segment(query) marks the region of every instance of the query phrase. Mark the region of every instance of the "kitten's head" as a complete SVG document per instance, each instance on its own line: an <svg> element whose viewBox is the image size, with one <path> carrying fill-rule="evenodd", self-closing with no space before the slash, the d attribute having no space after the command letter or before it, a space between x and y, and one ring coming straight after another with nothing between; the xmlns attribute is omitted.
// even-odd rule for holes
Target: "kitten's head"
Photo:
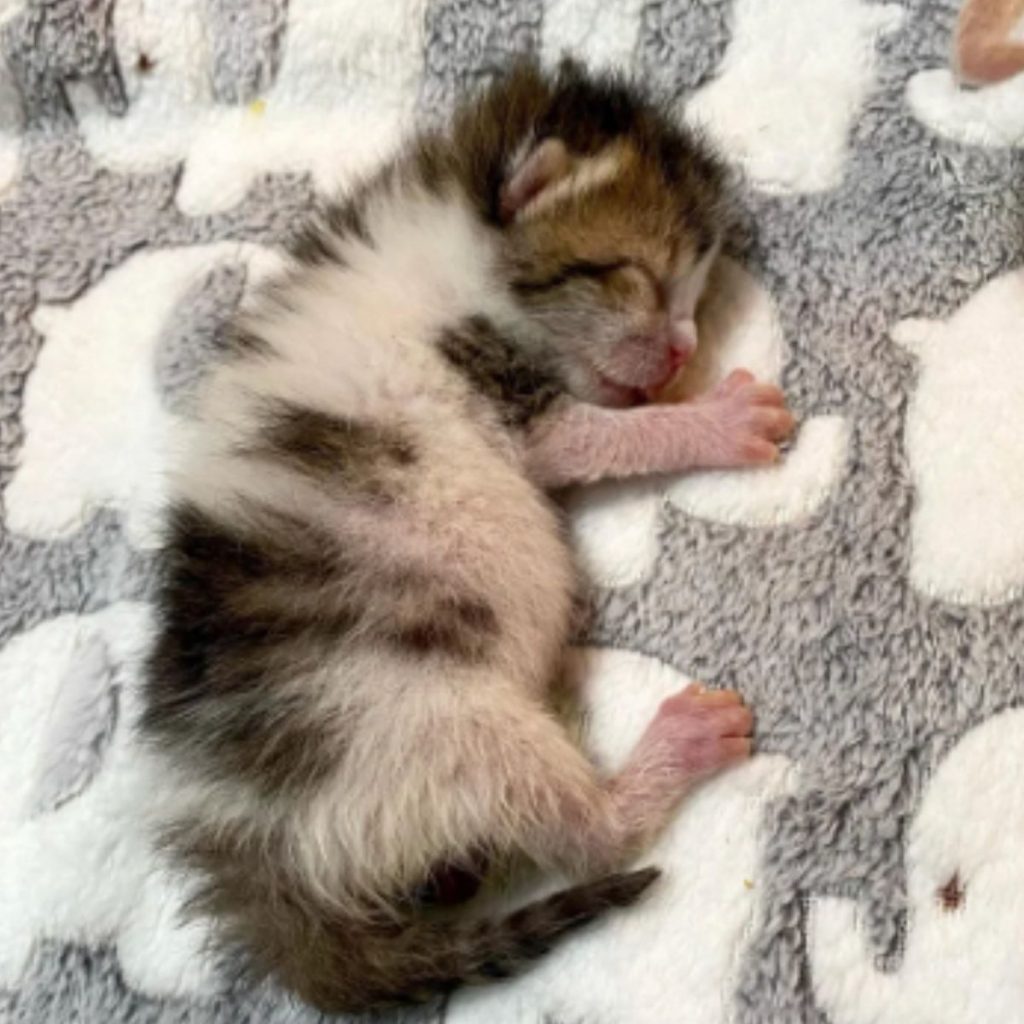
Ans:
<svg viewBox="0 0 1024 1024"><path fill-rule="evenodd" d="M577 64L565 63L553 80L538 78L547 88L544 107L507 163L498 200L512 293L575 397L608 405L627 405L647 400L690 359L697 345L695 310L717 250L724 224L723 171L714 156L697 140L634 90L614 79L589 77Z"/></svg>

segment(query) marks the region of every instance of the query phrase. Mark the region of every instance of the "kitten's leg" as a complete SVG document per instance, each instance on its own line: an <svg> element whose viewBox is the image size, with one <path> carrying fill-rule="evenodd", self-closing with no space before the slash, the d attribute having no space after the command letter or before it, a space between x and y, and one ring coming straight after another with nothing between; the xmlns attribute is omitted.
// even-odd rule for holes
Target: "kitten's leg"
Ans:
<svg viewBox="0 0 1024 1024"><path fill-rule="evenodd" d="M473 892L473 876L483 873L485 863L522 853L543 868L584 878L615 872L646 846L665 825L679 800L697 780L749 755L752 718L736 694L689 688L664 701L620 771L605 778L544 703L506 686L488 670L461 676L456 704L449 684L422 687L413 703L406 693L388 713L364 719L358 749L352 750L336 782L325 787L313 813L316 828L301 827L295 842L304 847L325 827L332 838L316 844L319 849L344 851L347 873L358 880L358 891L415 894L426 902L445 902ZM374 781L367 786L365 765L373 764ZM332 873L314 882L330 889ZM324 870L314 856L314 871Z"/></svg>
<svg viewBox="0 0 1024 1024"><path fill-rule="evenodd" d="M707 468L725 468L773 463L778 455L776 443L791 434L795 423L777 386L758 383L749 372L738 370L707 395L686 404L649 406L621 411L578 403L555 409L535 423L527 439L526 469L531 478L544 488L554 488L606 478Z"/></svg>
<svg viewBox="0 0 1024 1024"><path fill-rule="evenodd" d="M538 764L519 763L519 780L528 780L531 806L518 809L530 824L519 840L525 852L540 863L584 876L615 870L650 843L664 827L679 801L697 781L750 755L752 716L736 692L708 691L695 684L664 701L622 770L602 783L584 755L552 720L550 735L532 748L540 753Z"/></svg>

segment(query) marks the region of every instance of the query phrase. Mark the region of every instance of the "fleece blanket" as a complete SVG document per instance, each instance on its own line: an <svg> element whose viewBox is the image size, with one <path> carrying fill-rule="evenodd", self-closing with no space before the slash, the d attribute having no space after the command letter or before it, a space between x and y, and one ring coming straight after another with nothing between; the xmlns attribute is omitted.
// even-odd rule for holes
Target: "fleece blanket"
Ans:
<svg viewBox="0 0 1024 1024"><path fill-rule="evenodd" d="M690 385L701 388L741 364L782 383L802 421L793 448L774 468L600 487L567 499L575 537L594 588L594 629L575 657L586 695L585 743L602 766L615 767L663 697L690 679L740 688L757 712L757 756L697 790L650 856L667 874L645 905L599 923L516 982L462 994L412 1017L459 1024L1016 1024L1024 1016L1024 669L1024 79L977 91L959 89L947 67L955 4L941 0L0 0L0 1017L12 1022L239 1024L317 1019L270 984L252 986L209 952L202 927L179 922L180 886L153 857L139 822L160 791L146 778L132 732L150 609L164 466L225 321L246 291L280 263L276 250L317 196L342 187L387 152L408 126L444 117L456 95L523 50L552 62L566 48L598 65L628 67L712 136L737 172L742 226L700 316L707 343Z"/></svg>

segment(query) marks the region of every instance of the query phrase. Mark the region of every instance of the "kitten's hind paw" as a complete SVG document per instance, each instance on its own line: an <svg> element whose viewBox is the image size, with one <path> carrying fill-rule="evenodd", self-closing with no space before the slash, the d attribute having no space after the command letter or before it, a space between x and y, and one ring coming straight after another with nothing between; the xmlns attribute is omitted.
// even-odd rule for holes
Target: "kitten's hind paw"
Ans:
<svg viewBox="0 0 1024 1024"><path fill-rule="evenodd" d="M709 690L698 684L693 684L663 702L649 729L649 735L663 746L672 768L690 778L708 775L732 763L750 757L753 716L737 692L730 690Z"/></svg>

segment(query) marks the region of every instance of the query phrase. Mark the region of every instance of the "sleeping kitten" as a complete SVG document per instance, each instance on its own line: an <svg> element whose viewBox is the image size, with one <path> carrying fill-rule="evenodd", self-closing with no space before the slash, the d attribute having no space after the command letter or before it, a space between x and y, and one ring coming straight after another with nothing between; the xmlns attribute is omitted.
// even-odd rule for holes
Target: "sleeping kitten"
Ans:
<svg viewBox="0 0 1024 1024"><path fill-rule="evenodd" d="M198 906L264 970L324 1011L354 1010L425 998L465 981L503 977L599 912L636 901L658 872L619 870L651 841L694 781L750 753L751 716L736 694L691 687L663 704L622 773L604 779L569 739L547 704L567 643L574 572L559 516L544 490L607 477L771 462L793 423L778 390L737 372L707 398L688 405L639 406L675 373L697 344L693 312L718 245L723 216L720 168L701 145L630 88L566 62L554 77L520 65L458 114L448 135L427 135L303 233L292 249L293 266L236 318L231 353L206 383L198 433L174 488L157 645L150 668L143 725L177 783L164 837L173 855L199 878ZM443 865L469 865L515 855L586 880L497 922L432 911L414 898Z"/></svg>

